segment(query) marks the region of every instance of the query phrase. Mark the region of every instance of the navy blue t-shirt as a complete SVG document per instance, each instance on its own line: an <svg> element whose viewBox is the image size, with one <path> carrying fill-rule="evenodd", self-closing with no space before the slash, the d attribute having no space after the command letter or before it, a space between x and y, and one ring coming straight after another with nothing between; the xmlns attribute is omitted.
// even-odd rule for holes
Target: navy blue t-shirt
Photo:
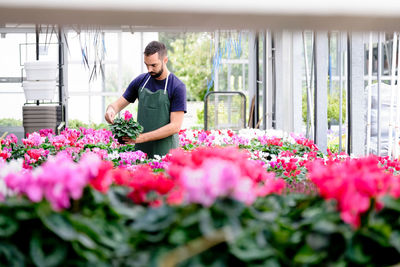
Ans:
<svg viewBox="0 0 400 267"><path fill-rule="evenodd" d="M170 112L178 111L182 111L187 112L186 99L186 87L184 83L177 77L171 72L168 79L167 91L170 102ZM129 85L125 92L124 92L123 96L128 102L133 103L138 97L139 88L141 88L149 77L151 75L148 73L144 73L135 78ZM164 90L166 81L166 79L162 80L157 80L151 77L146 84L146 88L153 92L160 90Z"/></svg>

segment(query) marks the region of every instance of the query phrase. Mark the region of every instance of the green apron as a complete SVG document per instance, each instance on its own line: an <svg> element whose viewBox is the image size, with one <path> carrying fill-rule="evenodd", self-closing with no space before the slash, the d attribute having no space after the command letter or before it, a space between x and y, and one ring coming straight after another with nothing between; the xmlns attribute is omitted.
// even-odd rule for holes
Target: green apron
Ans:
<svg viewBox="0 0 400 267"><path fill-rule="evenodd" d="M139 88L139 100L137 122L144 127L143 133L153 131L170 123L170 102L167 91L166 92L168 82L169 74L166 81L164 90L158 90L153 92L146 88L145 87L151 76L146 81L143 87ZM140 150L147 153L148 157L152 158L156 155L163 156L167 154L171 148L178 148L179 140L178 133L162 139L143 143L135 144L135 150Z"/></svg>

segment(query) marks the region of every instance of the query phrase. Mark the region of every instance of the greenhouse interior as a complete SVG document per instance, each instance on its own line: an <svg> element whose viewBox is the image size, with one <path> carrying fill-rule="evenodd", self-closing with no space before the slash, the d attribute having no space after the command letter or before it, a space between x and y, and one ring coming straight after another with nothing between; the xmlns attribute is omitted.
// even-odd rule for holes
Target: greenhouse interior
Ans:
<svg viewBox="0 0 400 267"><path fill-rule="evenodd" d="M340 0L327 2L282 0L277 3L250 0L245 3L222 1L141 1L108 0L59 2L48 0L1 0L0 6L0 266L270 266L400 266L400 2L390 0L357 2Z"/></svg>

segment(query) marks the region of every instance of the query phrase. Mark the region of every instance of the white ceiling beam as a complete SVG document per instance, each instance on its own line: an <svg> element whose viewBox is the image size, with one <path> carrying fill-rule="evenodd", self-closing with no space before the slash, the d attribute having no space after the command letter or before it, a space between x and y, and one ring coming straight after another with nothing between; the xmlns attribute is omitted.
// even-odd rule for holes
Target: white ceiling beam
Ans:
<svg viewBox="0 0 400 267"><path fill-rule="evenodd" d="M150 2L142 0L73 0L65 1L43 0L0 0L0 24L9 23L40 23L44 24L121 25L130 25L152 27L176 27L189 29L203 29L207 30L220 29L258 29L262 28L279 29L305 29L370 30L400 30L400 1L396 0L364 1L338 0L333 1L301 0L260 1L256 0L237 1L217 0L187 1L179 0L154 0Z"/></svg>

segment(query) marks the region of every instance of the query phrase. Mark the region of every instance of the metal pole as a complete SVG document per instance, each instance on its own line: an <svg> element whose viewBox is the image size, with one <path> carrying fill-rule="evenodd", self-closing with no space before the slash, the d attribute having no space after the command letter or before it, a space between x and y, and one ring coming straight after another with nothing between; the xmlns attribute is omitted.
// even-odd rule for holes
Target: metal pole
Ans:
<svg viewBox="0 0 400 267"><path fill-rule="evenodd" d="M62 110L61 113L61 121L67 122L66 121L66 110L64 104L64 94L63 90L64 82L64 74L63 67L64 69L63 62L63 53L64 53L62 37L63 33L63 32L60 25L58 28L58 61L59 79L59 83L58 88L59 86L59 106L60 104Z"/></svg>
<svg viewBox="0 0 400 267"><path fill-rule="evenodd" d="M302 35L301 31L294 31L292 34L291 52L292 52L291 64L292 80L292 86L290 102L289 107L291 106L293 107L291 112L292 120L293 125L291 125L293 132L301 133L303 129L302 116L302 103L303 83L302 79L304 75L303 74L303 54L302 39Z"/></svg>
<svg viewBox="0 0 400 267"><path fill-rule="evenodd" d="M253 120L253 126L251 127L255 127L259 120L259 32L257 32L255 38L255 63L256 63L255 67L256 77L255 76L256 80L255 86L256 84L255 97L255 104Z"/></svg>
<svg viewBox="0 0 400 267"><path fill-rule="evenodd" d="M104 49L102 49L101 58L102 56L101 65L101 69L104 71L101 71L101 78L102 92L105 92L106 90L106 78L105 74L106 70L106 66L104 63L105 60ZM101 112L101 118L104 118L106 106L105 108L105 96L101 96L102 105ZM120 52L120 42L121 32L117 33L118 39L118 56L117 61L118 59L118 65L120 64L120 60L119 56ZM119 86L120 81L120 77L122 72L119 72L117 79L117 83ZM101 42L102 41L105 39L105 34L103 31L101 34L102 38ZM119 67L120 66L116 67L119 68Z"/></svg>
<svg viewBox="0 0 400 267"><path fill-rule="evenodd" d="M343 103L343 81L342 70L343 70L342 66L343 62L342 39L342 34L340 31L338 34L338 55L337 62L339 78L339 152L342 152L342 121L343 111L342 107Z"/></svg>
<svg viewBox="0 0 400 267"><path fill-rule="evenodd" d="M36 40L36 60L39 60L39 43L40 39L39 32L39 25L36 24L35 26Z"/></svg>
<svg viewBox="0 0 400 267"><path fill-rule="evenodd" d="M214 66L214 91L218 91L219 83L219 63L218 66ZM214 55L219 56L219 32L217 29L215 32L214 49Z"/></svg>
<svg viewBox="0 0 400 267"><path fill-rule="evenodd" d="M367 142L366 148L366 152L367 156L370 152L371 140L371 104L372 92L371 94L372 88L372 73L373 53L373 52L372 31L371 33L370 31L369 37L369 41L368 66L368 97L367 102L368 100L367 109L367 137L366 144Z"/></svg>
<svg viewBox="0 0 400 267"><path fill-rule="evenodd" d="M350 41L351 37L349 31L347 34L347 64L346 80L347 88L346 87L347 95L347 112L348 116L346 117L347 121L347 132L346 139L347 137L346 144L347 142L346 153L350 154L351 150L351 146L352 136L351 138L352 130L352 108L351 104L352 98L352 91L351 93L352 86L351 84L352 80L351 75L352 70L351 66L352 62L351 55L351 43Z"/></svg>
<svg viewBox="0 0 400 267"><path fill-rule="evenodd" d="M263 71L262 75L263 87L263 114L262 121L263 119L262 126L263 124L263 129L266 130L267 120L267 57L268 53L267 49L266 40L267 31L265 29L263 32Z"/></svg>
<svg viewBox="0 0 400 267"><path fill-rule="evenodd" d="M271 72L272 76L271 75L272 81L272 88L271 92L272 104L272 120L271 125L273 129L276 129L276 55L275 38L275 34L271 32L270 36L271 38L271 48L272 54L271 56L272 60L271 64L272 68Z"/></svg>
<svg viewBox="0 0 400 267"><path fill-rule="evenodd" d="M395 140L399 140L399 135L400 117L400 91L399 93L400 87L400 77L399 73L400 67L400 60L398 60L397 63L397 76L396 95L396 117L395 136ZM395 142L395 159L398 159L399 151L399 143L397 142ZM398 55L400 55L400 42L398 46Z"/></svg>
<svg viewBox="0 0 400 267"><path fill-rule="evenodd" d="M219 32L220 31L216 30L215 34L214 53L215 51L214 55L216 55L218 59L218 64L216 65L214 65L214 91L219 91L219 77L220 59L221 61L220 54L220 43L219 45L220 37ZM218 127L218 95L215 95L214 100L214 127Z"/></svg>
<svg viewBox="0 0 400 267"><path fill-rule="evenodd" d="M383 33L379 32L378 37L378 64L377 83L378 81L377 88L377 100L378 104L377 119L377 131L378 129L377 138L377 155L380 156L381 152L381 121L380 123L381 115L381 89L380 85L381 81L382 65L382 34Z"/></svg>
<svg viewBox="0 0 400 267"><path fill-rule="evenodd" d="M343 40L345 40L341 43L344 45L343 51L343 55L342 59L344 64L342 64L343 68L344 90L344 91L348 93L345 95L346 102L349 106L350 101L349 86L350 77L349 74L350 59L351 54L349 53L350 49L348 49L349 42L348 41L349 36L345 31L342 35ZM345 127L350 130L350 108L346 109L345 123ZM346 134L345 137L345 151L348 152L350 151L349 142L350 144L350 134Z"/></svg>
<svg viewBox="0 0 400 267"><path fill-rule="evenodd" d="M311 133L310 139L314 140L315 138L315 110L313 110L315 103L315 82L316 78L315 67L314 68L315 62L315 32L312 32L311 37L311 61L310 72L311 70L310 79L310 84L309 82L310 90L308 96L310 99L309 106L310 104L310 135Z"/></svg>
<svg viewBox="0 0 400 267"><path fill-rule="evenodd" d="M231 80L231 67L232 67L230 63L228 61L227 64L227 91L231 91L233 86L232 87ZM228 96L228 100L226 104L225 102L224 105L227 104L228 106L228 124L231 124L231 109L232 101L231 97ZM229 51L228 54L229 56ZM230 50L230 47L229 48Z"/></svg>
<svg viewBox="0 0 400 267"><path fill-rule="evenodd" d="M310 135L310 131L312 134L313 130L312 124L313 118L312 118L313 113L312 104L312 91L311 87L312 81L310 77L309 68L307 43L306 38L304 30L302 33L303 39L303 47L304 51L305 67L306 80L307 94L307 118L306 133L306 137L311 139ZM310 123L311 121L311 125L310 127Z"/></svg>
<svg viewBox="0 0 400 267"><path fill-rule="evenodd" d="M389 126L389 130L388 151L388 155L391 159L392 157L392 142L393 132L392 134L393 126L393 113L394 97L395 77L396 60L397 44L397 34L395 31L393 34L392 56L391 64L392 62L391 71L391 98L390 107ZM396 142L397 138L395 141Z"/></svg>
<svg viewBox="0 0 400 267"><path fill-rule="evenodd" d="M328 88L327 84L328 78L328 33L325 31L317 31L315 34L314 48L315 64L314 70L315 76L315 99L314 103L315 107L315 142L321 151L321 152L325 154L327 150L327 132L328 128L327 117L327 110Z"/></svg>

